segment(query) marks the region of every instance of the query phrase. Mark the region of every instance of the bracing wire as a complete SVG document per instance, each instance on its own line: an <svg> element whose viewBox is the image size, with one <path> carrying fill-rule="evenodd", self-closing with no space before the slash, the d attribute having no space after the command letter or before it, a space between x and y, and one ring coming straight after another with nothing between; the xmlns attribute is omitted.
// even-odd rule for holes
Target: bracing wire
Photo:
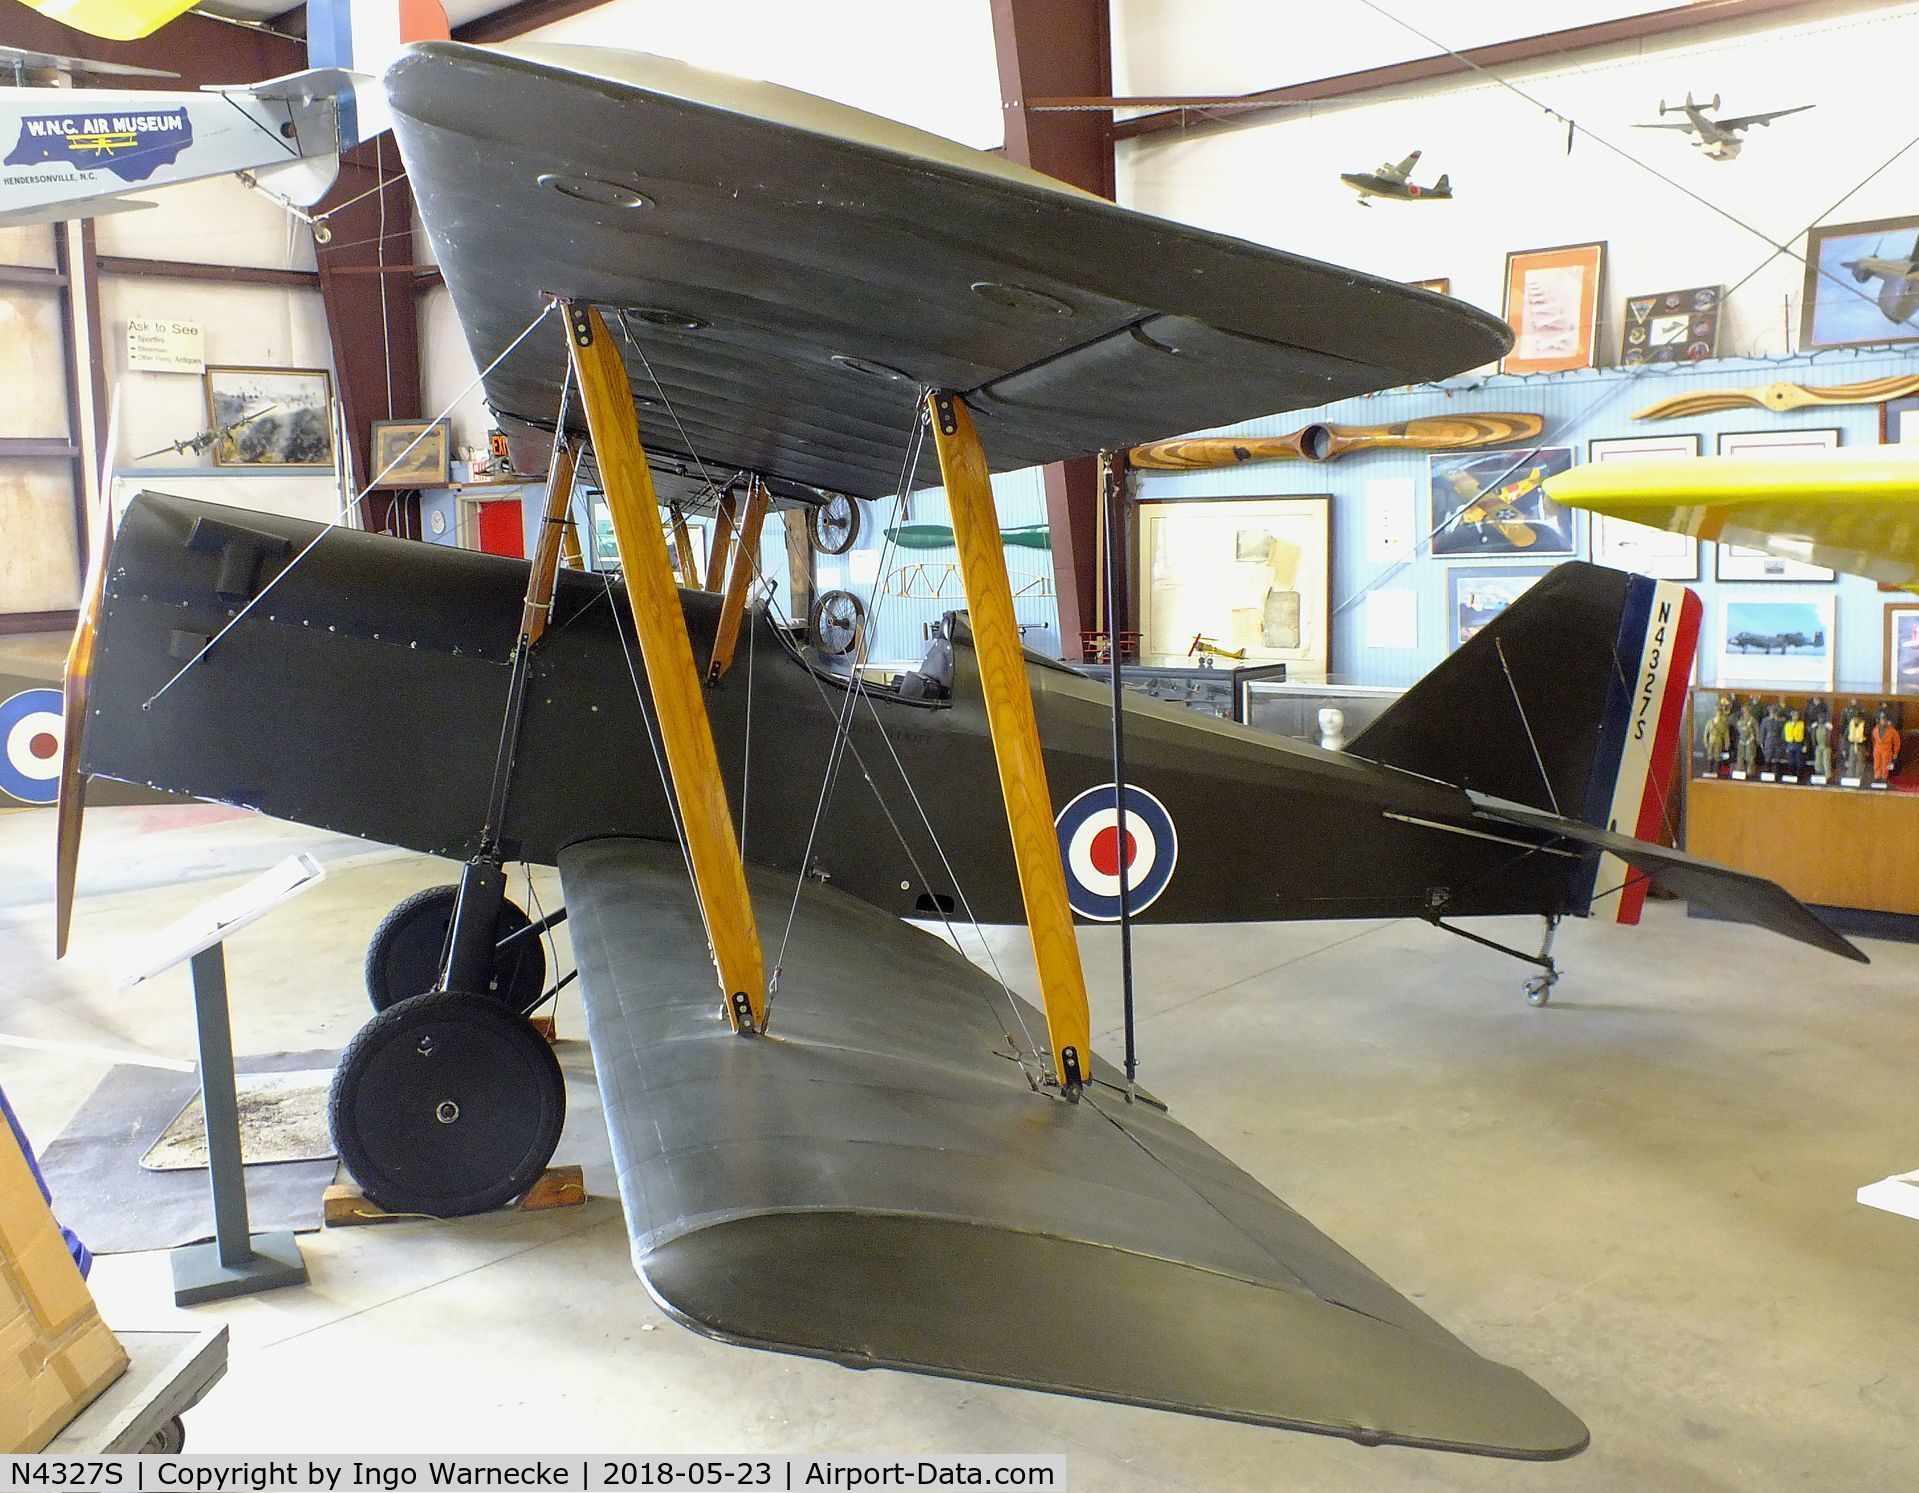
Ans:
<svg viewBox="0 0 1919 1493"><path fill-rule="evenodd" d="M515 338L451 400L433 420L422 425L421 431L333 516L293 559L231 616L140 708L149 709L194 668L268 595L287 578L318 545L346 519L348 515L444 421L448 419L458 404L524 342L552 311L554 303L549 301ZM338 458L344 462L349 458L343 449Z"/></svg>

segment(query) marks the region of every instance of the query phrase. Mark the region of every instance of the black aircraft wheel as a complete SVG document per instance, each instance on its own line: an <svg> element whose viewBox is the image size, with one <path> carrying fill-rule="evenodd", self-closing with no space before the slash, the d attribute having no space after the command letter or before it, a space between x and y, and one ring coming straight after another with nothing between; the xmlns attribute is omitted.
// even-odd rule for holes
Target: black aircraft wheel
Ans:
<svg viewBox="0 0 1919 1493"><path fill-rule="evenodd" d="M866 610L857 595L845 590L830 590L819 595L813 603L809 625L815 644L824 655L837 657L852 652Z"/></svg>
<svg viewBox="0 0 1919 1493"><path fill-rule="evenodd" d="M858 505L850 498L841 494L832 494L825 502L809 507L807 518L809 536L814 549L827 555L840 555L850 550L858 539L861 525Z"/></svg>
<svg viewBox="0 0 1919 1493"><path fill-rule="evenodd" d="M365 968L365 984L376 1012L436 987L458 893L457 884L426 888L400 901L382 921L370 941ZM530 1010L542 993L547 972L544 948L538 936L522 937L500 953L486 991L516 1011ZM530 926L528 915L509 899L503 902L495 926L496 942Z"/></svg>
<svg viewBox="0 0 1919 1493"><path fill-rule="evenodd" d="M386 1211L450 1217L492 1210L523 1194L543 1172L558 1143L565 1112L564 1080L549 1043L528 1021L490 998L453 992L430 992L400 1001L370 1019L343 1052L331 1086L328 1118L339 1156L367 1196Z"/></svg>

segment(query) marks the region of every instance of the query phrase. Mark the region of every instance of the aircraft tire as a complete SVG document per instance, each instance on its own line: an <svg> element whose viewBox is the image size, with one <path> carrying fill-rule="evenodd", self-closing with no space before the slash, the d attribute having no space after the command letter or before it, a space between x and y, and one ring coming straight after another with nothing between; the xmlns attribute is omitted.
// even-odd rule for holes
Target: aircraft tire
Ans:
<svg viewBox="0 0 1919 1493"><path fill-rule="evenodd" d="M329 1094L329 1124L340 1158L367 1197L387 1212L453 1217L497 1209L525 1193L544 1171L558 1143L567 1107L563 1074L549 1043L526 1019L487 996L435 991L405 999L372 1017L343 1052Z"/></svg>
<svg viewBox="0 0 1919 1493"><path fill-rule="evenodd" d="M374 1010L383 1011L403 1000L436 988L458 893L456 883L419 890L398 903L379 924L369 943L365 966L365 984ZM544 946L538 937L519 939L498 959L491 982L483 993L495 997L516 1011L530 1010L543 991L547 972ZM501 940L530 925L530 918L509 898L503 902L496 924L496 938Z"/></svg>

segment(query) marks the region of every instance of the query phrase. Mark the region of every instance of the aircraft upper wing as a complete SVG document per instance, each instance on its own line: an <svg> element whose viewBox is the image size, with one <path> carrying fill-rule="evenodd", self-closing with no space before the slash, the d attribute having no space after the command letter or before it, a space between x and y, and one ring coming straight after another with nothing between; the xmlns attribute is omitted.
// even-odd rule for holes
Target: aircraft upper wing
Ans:
<svg viewBox="0 0 1919 1493"><path fill-rule="evenodd" d="M1716 457L1583 464L1547 482L1554 501L1712 541L1735 543L1897 585L1919 584L1919 459L1897 445L1828 451L1809 458Z"/></svg>
<svg viewBox="0 0 1919 1493"><path fill-rule="evenodd" d="M1017 1023L998 984L943 942L826 885L807 885L784 958L770 1037L741 1038L716 1019L708 944L676 846L611 837L572 845L559 860L636 1268L667 1312L713 1338L869 1367L900 1368L1384 1442L1542 1460L1573 1454L1588 1440L1581 1421L1523 1374L1479 1356L1153 1103L1095 1084L1076 1105L1030 1087L1007 1049ZM792 877L753 871L762 905L791 898Z"/></svg>
<svg viewBox="0 0 1919 1493"><path fill-rule="evenodd" d="M1802 112L1815 106L1810 104L1786 109L1730 118L1723 118L1713 121L1722 129L1737 131L1768 124L1775 119Z"/></svg>
<svg viewBox="0 0 1919 1493"><path fill-rule="evenodd" d="M1390 163L1381 163L1376 174L1385 179L1405 183L1423 153L1415 151L1395 165Z"/></svg>
<svg viewBox="0 0 1919 1493"><path fill-rule="evenodd" d="M666 458L762 472L787 496L822 488L872 498L897 490L922 383L965 395L995 470L1031 465L1457 372L1497 359L1511 342L1503 321L1463 303L1122 208L990 155L803 94L635 54L563 46L493 49L432 42L411 47L386 74L396 130L426 225L476 360L485 368L556 294L628 309L630 369L649 449ZM486 380L487 401L523 433L555 419L566 353L557 323L531 338ZM921 462L918 483L938 480L931 457Z"/></svg>
<svg viewBox="0 0 1919 1493"><path fill-rule="evenodd" d="M1632 127L1638 128L1661 129L1689 131L1695 131L1695 126L1687 121L1662 121L1660 122L1636 122Z"/></svg>

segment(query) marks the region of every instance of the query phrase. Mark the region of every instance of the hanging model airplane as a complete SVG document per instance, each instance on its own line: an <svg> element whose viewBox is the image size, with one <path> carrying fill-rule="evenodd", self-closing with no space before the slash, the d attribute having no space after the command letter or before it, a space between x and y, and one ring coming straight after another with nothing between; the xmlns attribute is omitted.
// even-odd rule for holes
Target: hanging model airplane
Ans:
<svg viewBox="0 0 1919 1493"><path fill-rule="evenodd" d="M1448 175L1442 174L1432 186L1423 188L1413 183L1409 178L1423 152L1414 151L1397 164L1383 163L1372 173L1341 173L1340 180L1357 191L1359 206L1370 206L1369 198L1376 197L1397 201L1450 200L1453 195Z"/></svg>
<svg viewBox="0 0 1919 1493"><path fill-rule="evenodd" d="M1708 111L1717 111L1722 105L1717 93L1709 104L1697 104L1688 93L1683 104L1669 107L1662 98L1659 107L1661 119L1670 111L1684 114L1683 121L1634 124L1636 128L1686 131L1693 134L1692 144L1710 159L1723 162L1737 158L1743 145L1742 133L1756 126L1768 126L1774 120L1815 107L1810 105L1737 117L1714 119Z"/></svg>
<svg viewBox="0 0 1919 1493"><path fill-rule="evenodd" d="M496 417L552 453L542 544L531 564L146 493L93 567L69 676L57 901L65 937L86 774L144 781L463 862L459 883L395 910L368 953L376 1013L343 1055L330 1106L340 1153L369 1195L390 1208L444 1215L499 1205L551 1157L565 1104L557 1063L524 1016L548 996L537 934L568 917L637 1269L667 1311L696 1330L738 1344L1426 1448L1545 1460L1578 1452L1586 1427L1529 1378L1479 1356L1165 1112L1094 1053L1073 919L1171 922L1417 916L1456 933L1456 916L1637 914L1649 874L1704 905L1847 957L1864 957L1777 886L1658 846L1700 606L1681 586L1562 564L1339 753L1128 699L1126 781L1114 781L1107 690L1021 648L988 475L1484 365L1511 342L1503 323L1467 305L1123 209L997 158L791 91L602 49L414 47L386 76L402 152ZM938 480L945 489L968 603L915 675L884 688L813 668L751 594L765 508L781 493L879 498ZM674 585L653 477L688 464L743 475L738 538L695 592ZM1025 922L1035 947L1039 1009L903 917ZM559 567L568 492L587 446L621 560L619 579ZM505 863L557 864L567 906L535 923L505 900Z"/></svg>

